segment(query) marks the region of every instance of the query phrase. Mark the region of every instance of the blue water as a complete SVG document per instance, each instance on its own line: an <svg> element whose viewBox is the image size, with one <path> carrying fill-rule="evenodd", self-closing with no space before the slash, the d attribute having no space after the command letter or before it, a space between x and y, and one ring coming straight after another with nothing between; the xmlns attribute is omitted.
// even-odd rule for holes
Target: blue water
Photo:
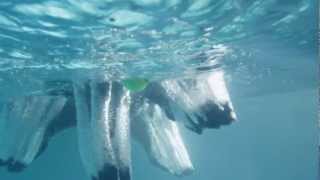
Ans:
<svg viewBox="0 0 320 180"><path fill-rule="evenodd" d="M223 69L226 75L227 84L239 121L229 126L216 130L209 130L199 136L182 129L185 142L196 170L192 175L181 178L175 177L151 165L143 150L134 141L133 154L133 178L139 180L172 180L177 179L196 180L231 180L235 179L248 180L318 180L317 123L317 42L318 2L314 0L199 0L192 1L174 0L110 0L106 1L100 0L89 1L83 0L32 0L24 1L13 0L0 2L0 102L15 97L43 92L43 82L50 80L75 80L89 77L116 81L131 77L148 78L151 82L174 77L191 77L204 73ZM0 180L47 180L68 179L89 180L81 164L77 146L76 133L73 128L55 136L45 154L36 159L23 173L9 173L0 168Z"/></svg>
<svg viewBox="0 0 320 180"><path fill-rule="evenodd" d="M279 94L250 98L235 98L234 104L237 110L240 121L234 125L218 130L209 131L200 136L185 132L184 135L186 144L196 169L193 175L183 178L176 178L151 165L143 151L136 143L133 149L133 178L144 180L150 179L161 180L167 179L172 180L184 179L189 180L199 179L204 180L212 180L216 179L231 180L236 178L250 180L302 180L306 179L314 180L318 179L317 172L318 166L316 112L316 107L317 103L316 99L317 93L314 89L284 94ZM55 180L59 179L64 180L71 179L88 180L85 172L81 164L77 149L76 130L68 130L53 139L48 150L27 169L22 173L17 174L7 173L4 169L0 169L1 179L8 180L34 180L38 179Z"/></svg>

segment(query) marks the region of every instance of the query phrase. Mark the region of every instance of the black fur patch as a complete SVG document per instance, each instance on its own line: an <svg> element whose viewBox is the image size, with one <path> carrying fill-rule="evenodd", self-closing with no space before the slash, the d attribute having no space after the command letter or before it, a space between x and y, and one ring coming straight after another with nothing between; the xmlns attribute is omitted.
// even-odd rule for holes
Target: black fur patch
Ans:
<svg viewBox="0 0 320 180"><path fill-rule="evenodd" d="M120 173L120 180L130 180L131 179L131 175L130 168L126 167L128 168L121 168L120 171L119 175Z"/></svg>
<svg viewBox="0 0 320 180"><path fill-rule="evenodd" d="M118 171L117 167L112 165L106 164L101 171L98 172L98 176L96 177L92 177L92 180L119 180L118 177Z"/></svg>
<svg viewBox="0 0 320 180"><path fill-rule="evenodd" d="M24 170L27 166L23 163L18 161L13 160L15 159L10 158L7 163L7 170L10 172L20 172Z"/></svg>
<svg viewBox="0 0 320 180"><path fill-rule="evenodd" d="M119 169L115 166L109 164L105 164L103 170L99 171L99 172L97 177L93 177L90 179L95 180L131 180L131 173L129 168L123 168Z"/></svg>
<svg viewBox="0 0 320 180"><path fill-rule="evenodd" d="M41 154L43 154L46 149L47 149L49 142L53 136L64 130L69 129L67 128L72 128L76 126L76 115L74 99L70 97L67 101L66 105L64 107L60 113L61 114L57 115L49 125L46 130L44 137L44 139L38 152L36 156L37 159Z"/></svg>
<svg viewBox="0 0 320 180"><path fill-rule="evenodd" d="M228 125L232 123L235 120L231 115L232 110L228 104L223 105L223 110L219 108L219 107L217 104L208 102L207 104L203 105L201 109L203 110L208 120L202 122L202 126L205 128L218 128L223 125Z"/></svg>
<svg viewBox="0 0 320 180"><path fill-rule="evenodd" d="M1 159L0 160L0 166L4 166L7 165L7 161L5 161Z"/></svg>
<svg viewBox="0 0 320 180"><path fill-rule="evenodd" d="M157 83L150 83L145 90L141 92L141 96L147 98L154 103L159 105L164 111L167 117L171 120L175 121L175 117L170 105L172 102L169 98L166 91L162 86Z"/></svg>

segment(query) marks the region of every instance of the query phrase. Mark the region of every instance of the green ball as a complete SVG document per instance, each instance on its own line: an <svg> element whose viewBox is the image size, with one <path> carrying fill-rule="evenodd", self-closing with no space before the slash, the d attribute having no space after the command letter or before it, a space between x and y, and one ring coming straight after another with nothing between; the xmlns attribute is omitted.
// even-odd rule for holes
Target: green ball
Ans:
<svg viewBox="0 0 320 180"><path fill-rule="evenodd" d="M145 89L146 88L148 84L148 80L139 78L134 78L130 79L127 79L122 82L125 87L129 90L135 92L141 91Z"/></svg>

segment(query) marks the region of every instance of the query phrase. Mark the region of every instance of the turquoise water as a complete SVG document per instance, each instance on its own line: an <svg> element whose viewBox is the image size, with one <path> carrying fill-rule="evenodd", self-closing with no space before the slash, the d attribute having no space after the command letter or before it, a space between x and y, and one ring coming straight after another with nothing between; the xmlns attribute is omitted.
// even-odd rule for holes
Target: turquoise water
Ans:
<svg viewBox="0 0 320 180"><path fill-rule="evenodd" d="M217 179L230 180L236 178L252 180L266 180L270 179L277 180L296 180L307 179L314 180L318 179L317 173L318 163L317 156L316 100L317 92L314 90L306 90L304 91L264 96L256 98L236 98L235 106L238 108L237 112L241 121L229 127L214 131L208 131L204 135L200 136L185 132L185 140L193 161L196 167L196 171L190 177L180 178L176 178L169 174L162 171L156 167L152 166L141 148L135 144L133 155L133 175L134 179L150 179L161 180L165 179L174 180L183 179L192 180L196 179L207 180ZM62 133L54 138L45 154L37 160L27 169L22 173L16 174L8 173L3 169L1 169L1 179L10 180L29 180L44 179L48 180L65 179L74 179L85 180L89 179L86 174L81 164L77 149L76 136L76 130L70 130Z"/></svg>
<svg viewBox="0 0 320 180"><path fill-rule="evenodd" d="M181 132L195 169L191 175L184 177L176 177L151 164L144 151L137 142L133 141L132 164L133 179L142 180L172 180L177 179L196 180L230 180L234 179L249 180L318 180L317 97L317 42L318 2L314 0L169 0L96 0L92 1L78 0L34 0L22 1L13 0L0 3L0 96L1 108L8 99L47 92L46 81L81 81L85 79L120 81L127 78L136 77L148 79L151 83L173 78L193 77L212 72L223 71L232 102L238 118L237 122L219 129L207 130L200 136L179 125ZM54 136L45 152L21 173L8 173L5 168L0 168L0 180L46 180L67 179L90 180L81 162L76 131L73 127Z"/></svg>

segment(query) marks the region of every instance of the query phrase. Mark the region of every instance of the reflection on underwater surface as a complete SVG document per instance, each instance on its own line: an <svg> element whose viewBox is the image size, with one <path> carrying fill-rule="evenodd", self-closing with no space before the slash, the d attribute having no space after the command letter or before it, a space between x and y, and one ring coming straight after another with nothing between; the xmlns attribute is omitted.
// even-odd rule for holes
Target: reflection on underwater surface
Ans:
<svg viewBox="0 0 320 180"><path fill-rule="evenodd" d="M260 0L201 0L193 1L171 0L160 0L152 1L136 0L108 1L96 0L89 3L85 0L63 0L59 1L35 0L25 2L13 1L0 3L0 76L1 94L8 96L19 95L41 90L43 80L69 79L77 79L85 77L115 79L138 77L156 80L195 74L222 68L242 87L249 83L258 86L254 83L270 78L275 79L285 79L279 86L284 87L292 75L299 85L290 85L296 88L313 85L314 80L311 74L303 75L308 72L298 74L294 72L313 66L315 62L317 29L317 2L313 0L295 0L288 1L272 0L268 1Z"/></svg>
<svg viewBox="0 0 320 180"><path fill-rule="evenodd" d="M11 144L0 149L0 158L14 156L3 163L13 170L22 168L15 165L14 160L20 160L28 165L45 146L51 138L49 149L21 174L10 174L0 170L1 178L8 179L87 179L86 170L90 176L103 178L105 174L96 171L109 162L122 174L126 174L132 160L128 156L130 130L144 129L141 142L144 146L146 153L134 143L132 159L133 179L176 179L150 166L143 154L147 154L152 163L174 174L184 174L195 168L195 173L182 179L199 179L203 180L240 178L250 180L279 179L284 180L316 179L316 101L316 72L317 2L312 0L247 0L190 0L133 0L109 1L97 0L89 2L82 0L32 0L25 2L13 0L0 3L0 107L2 111L0 126L8 120L11 130L2 129L1 145ZM74 130L68 130L54 136L61 129L50 125L50 116L65 106L65 98L71 99L78 112L68 113L64 118L75 120L76 113L79 144L76 148ZM150 84L141 92L131 93L118 83L133 77L147 79ZM240 121L231 126L215 131L205 131L203 135L198 137L180 127L182 123L187 129L200 134L205 128L215 128L231 123L235 118L229 92ZM26 131L30 135L19 142L21 146L16 146L7 138L20 139ZM208 76L223 71L223 77L217 79ZM132 124L138 125L131 129L127 119L139 119ZM63 122L57 126L75 126L75 122ZM78 148L85 168L81 167L78 155ZM18 124L12 120L18 119L24 123ZM168 156L168 151L177 151ZM15 128L22 130L16 133Z"/></svg>

